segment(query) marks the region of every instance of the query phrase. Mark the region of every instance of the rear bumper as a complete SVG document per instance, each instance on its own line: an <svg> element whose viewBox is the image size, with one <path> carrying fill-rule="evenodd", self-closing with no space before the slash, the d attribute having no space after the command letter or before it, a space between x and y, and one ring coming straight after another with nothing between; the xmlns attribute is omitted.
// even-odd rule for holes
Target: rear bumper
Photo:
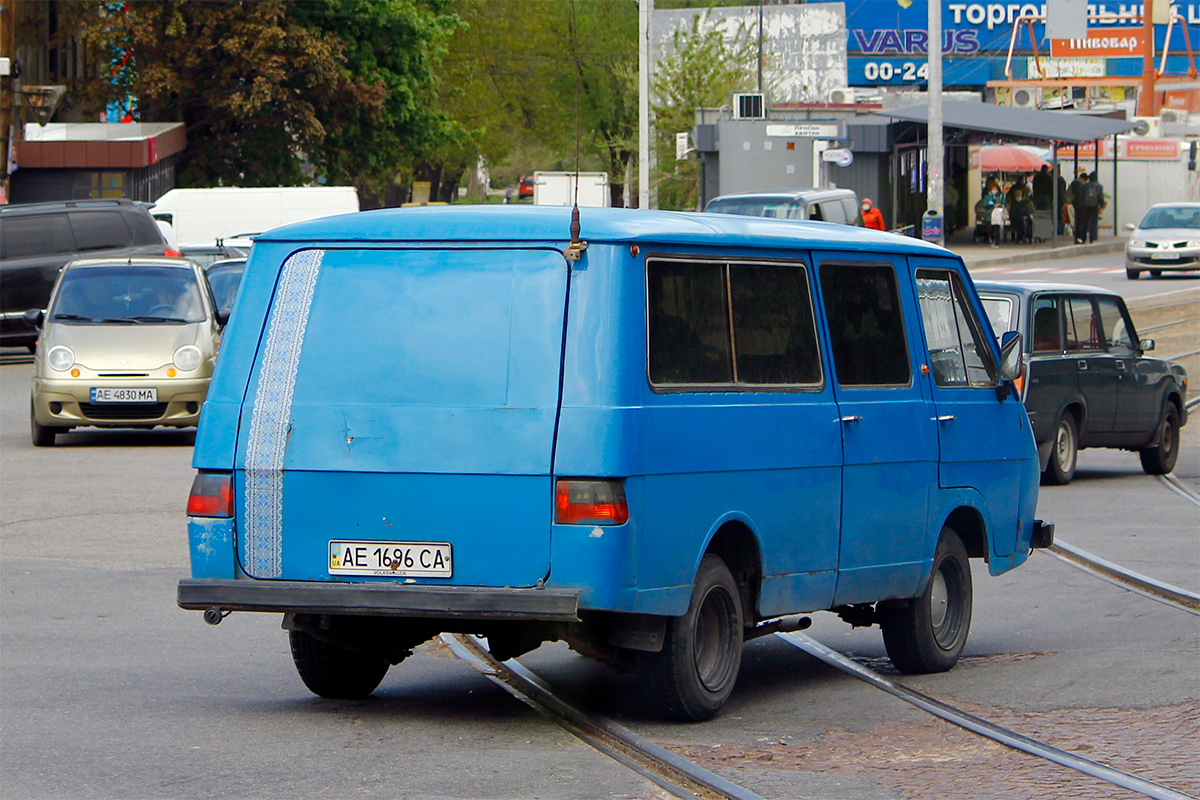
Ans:
<svg viewBox="0 0 1200 800"><path fill-rule="evenodd" d="M206 610L266 612L492 620L525 620L578 621L578 592L573 590L427 586L366 583L333 583L262 580L184 579L178 583L177 604L185 610Z"/></svg>
<svg viewBox="0 0 1200 800"><path fill-rule="evenodd" d="M1034 520L1033 530L1031 540L1031 550L1036 549L1047 548L1053 545L1055 525L1052 523L1047 523L1041 520Z"/></svg>

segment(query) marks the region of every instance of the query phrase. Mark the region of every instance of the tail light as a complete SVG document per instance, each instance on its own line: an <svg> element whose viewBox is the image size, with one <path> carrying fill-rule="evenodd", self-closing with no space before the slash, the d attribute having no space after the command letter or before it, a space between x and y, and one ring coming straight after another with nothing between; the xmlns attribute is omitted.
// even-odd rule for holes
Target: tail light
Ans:
<svg viewBox="0 0 1200 800"><path fill-rule="evenodd" d="M168 257L182 257L183 254L179 250L168 248L164 250L164 255Z"/></svg>
<svg viewBox="0 0 1200 800"><path fill-rule="evenodd" d="M211 517L234 517L234 495L232 474L225 472L199 472L194 478L187 504L187 512L188 516Z"/></svg>
<svg viewBox="0 0 1200 800"><path fill-rule="evenodd" d="M561 524L578 524L617 525L624 524L629 518L628 508L623 483L616 480L579 480L561 479L556 482L555 521Z"/></svg>

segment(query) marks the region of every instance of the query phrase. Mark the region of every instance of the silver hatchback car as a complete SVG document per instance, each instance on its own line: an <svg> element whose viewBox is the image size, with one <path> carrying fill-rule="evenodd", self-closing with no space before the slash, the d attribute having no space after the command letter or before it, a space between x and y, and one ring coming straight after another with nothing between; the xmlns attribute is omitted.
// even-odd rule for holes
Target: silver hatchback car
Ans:
<svg viewBox="0 0 1200 800"><path fill-rule="evenodd" d="M52 446L57 435L79 426L118 428L189 427L197 425L217 355L219 333L227 315L219 314L200 266L184 258L134 258L77 260L66 265L56 281L47 310L27 310L25 319L40 330L31 387L31 435L34 446Z"/></svg>
<svg viewBox="0 0 1200 800"><path fill-rule="evenodd" d="M1126 246L1126 277L1135 281L1143 270L1155 278L1168 271L1189 271L1200 270L1200 202L1160 203L1151 207L1137 226L1126 226L1132 232Z"/></svg>

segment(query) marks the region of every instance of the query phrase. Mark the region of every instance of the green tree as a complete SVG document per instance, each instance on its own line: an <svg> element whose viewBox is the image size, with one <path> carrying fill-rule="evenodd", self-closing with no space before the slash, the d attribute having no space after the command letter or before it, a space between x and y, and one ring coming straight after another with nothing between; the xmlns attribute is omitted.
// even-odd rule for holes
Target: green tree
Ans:
<svg viewBox="0 0 1200 800"><path fill-rule="evenodd" d="M334 180L351 180L369 195L377 192L404 161L431 140L454 135L454 127L420 98L432 93L439 47L455 24L453 17L440 13L441 0L332 0L328 3L292 3L270 0L211 3L194 0L163 2L107 2L84 0L64 5L95 61L121 65L114 71L106 69L79 89L79 98L96 111L128 94L136 98L135 117L141 121L184 121L189 142L181 158L180 185L282 185L302 183L301 159L307 157Z"/></svg>
<svg viewBox="0 0 1200 800"><path fill-rule="evenodd" d="M699 197L699 165L695 160L675 161L675 133L693 129L696 108L720 106L727 103L731 92L752 86L757 53L752 31L741 25L730 39L718 28L709 23L709 16L706 12L693 18L690 29L677 29L673 34L670 48L658 64L653 81L653 94L656 100L651 106L655 119L655 149L657 168L652 178L658 192L658 206L665 209L696 209Z"/></svg>

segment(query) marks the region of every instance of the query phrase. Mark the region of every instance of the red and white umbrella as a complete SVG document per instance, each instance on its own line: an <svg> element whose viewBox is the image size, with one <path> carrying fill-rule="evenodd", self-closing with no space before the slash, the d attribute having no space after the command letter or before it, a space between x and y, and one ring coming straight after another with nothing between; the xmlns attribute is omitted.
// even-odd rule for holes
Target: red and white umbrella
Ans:
<svg viewBox="0 0 1200 800"><path fill-rule="evenodd" d="M980 168L986 172L1020 172L1025 173L1038 171L1044 165L1048 167L1050 163L1022 147L1013 145L996 145L980 148Z"/></svg>

